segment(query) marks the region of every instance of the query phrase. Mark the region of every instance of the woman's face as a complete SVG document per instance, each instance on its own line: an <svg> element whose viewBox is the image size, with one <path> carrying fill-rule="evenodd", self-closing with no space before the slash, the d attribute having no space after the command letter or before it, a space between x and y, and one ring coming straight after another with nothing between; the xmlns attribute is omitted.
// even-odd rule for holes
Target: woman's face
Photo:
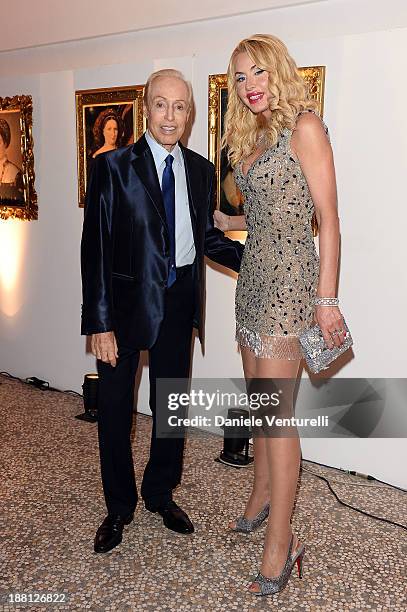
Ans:
<svg viewBox="0 0 407 612"><path fill-rule="evenodd" d="M259 68L255 65L246 52L241 52L236 56L235 65L235 76L237 93L242 102L255 114L264 113L266 116L271 113L269 107L271 95L268 86L269 75L267 71Z"/></svg>
<svg viewBox="0 0 407 612"><path fill-rule="evenodd" d="M105 144L111 146L116 146L118 135L118 126L116 120L112 119L109 119L104 126L103 133Z"/></svg>
<svg viewBox="0 0 407 612"><path fill-rule="evenodd" d="M6 154L6 148L7 148L4 142L2 135L0 133L0 158L4 157Z"/></svg>

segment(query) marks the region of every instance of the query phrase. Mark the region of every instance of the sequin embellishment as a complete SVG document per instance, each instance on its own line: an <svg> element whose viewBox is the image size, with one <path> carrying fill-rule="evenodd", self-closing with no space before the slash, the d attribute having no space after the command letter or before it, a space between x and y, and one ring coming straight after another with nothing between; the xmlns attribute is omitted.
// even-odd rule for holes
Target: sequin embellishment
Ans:
<svg viewBox="0 0 407 612"><path fill-rule="evenodd" d="M236 291L235 307L236 313L236 339L241 346L250 348L258 357L295 360L303 358L298 336L312 324L314 308L312 301L315 296L319 274L319 258L315 247L311 224L314 208L309 188L298 161L294 157L290 149L291 130L284 129L278 142L259 157L244 176L240 163L234 170L235 180L245 199L244 207L248 234Z"/></svg>

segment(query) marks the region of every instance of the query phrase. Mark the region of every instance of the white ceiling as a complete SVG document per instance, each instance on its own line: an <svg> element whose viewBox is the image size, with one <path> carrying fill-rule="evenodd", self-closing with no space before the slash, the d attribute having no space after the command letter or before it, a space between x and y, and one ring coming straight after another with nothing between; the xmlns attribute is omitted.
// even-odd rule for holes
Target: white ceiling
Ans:
<svg viewBox="0 0 407 612"><path fill-rule="evenodd" d="M108 35L216 18L315 2L327 0L104 0L17 0L10 2L6 0L0 0L0 12L3 16L0 41L0 52L5 51Z"/></svg>

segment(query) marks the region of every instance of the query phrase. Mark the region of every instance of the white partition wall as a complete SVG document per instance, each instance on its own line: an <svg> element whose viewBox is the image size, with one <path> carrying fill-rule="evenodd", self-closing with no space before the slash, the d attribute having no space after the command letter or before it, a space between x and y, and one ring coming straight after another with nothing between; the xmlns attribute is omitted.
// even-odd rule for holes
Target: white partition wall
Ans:
<svg viewBox="0 0 407 612"><path fill-rule="evenodd" d="M407 9L405 1L329 0L287 7L92 39L0 53L0 96L27 94L33 95L36 183L39 199L39 220L35 222L0 222L0 369L22 377L37 375L59 388L80 390L84 372L94 371L94 359L85 352L85 340L79 336L81 294L80 290L79 245L83 212L77 205L75 90L144 83L150 72L161 67L179 67L193 83L197 115L188 146L207 155L207 75L225 72L230 51L239 39L254 32L271 32L284 39L299 65L326 65L325 119L330 129L336 161L342 234L340 296L346 318L355 339L355 358L337 375L353 377L406 377L405 316L407 309L407 293L404 270L407 218L404 189L407 157L407 115L404 108L407 91L405 60L407 56ZM195 341L193 377L241 377L241 361L234 342L234 299L235 277L208 265L207 284L206 354ZM406 455L404 440L306 440L302 443L304 457L366 473L404 487ZM139 410L148 412L148 375L144 367L139 397Z"/></svg>

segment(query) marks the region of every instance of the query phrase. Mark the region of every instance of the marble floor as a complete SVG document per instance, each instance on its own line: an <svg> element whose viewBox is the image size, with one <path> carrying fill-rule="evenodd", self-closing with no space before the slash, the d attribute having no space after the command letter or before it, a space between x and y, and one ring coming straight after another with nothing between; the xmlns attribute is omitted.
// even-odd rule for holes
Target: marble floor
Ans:
<svg viewBox="0 0 407 612"><path fill-rule="evenodd" d="M74 416L83 411L80 398L50 391L44 392L0 375L0 488L1 500L0 563L0 610L90 610L103 612L116 611L211 611L239 612L268 609L287 611L407 611L406 588L406 532L396 527L362 516L338 504L325 484L307 471L302 472L293 522L294 529L307 546L302 581L294 573L285 591L279 596L256 598L244 590L259 565L265 529L248 536L226 532L227 521L241 512L250 488L253 467L239 470L214 462L223 444L219 438L191 434L187 441L183 482L174 497L189 514L197 529L192 536L180 536L165 529L160 518L148 512L139 503L133 523L126 528L122 544L106 555L96 555L93 551L94 531L105 515L99 472L96 425L77 420ZM407 495L378 483L354 486L355 479L340 472L304 463L305 467L335 480L334 488L343 499L366 510L399 522L406 521ZM137 480L139 484L148 453L151 418L137 415L133 444ZM53 597L63 593L64 603L10 603L10 595L36 593Z"/></svg>

